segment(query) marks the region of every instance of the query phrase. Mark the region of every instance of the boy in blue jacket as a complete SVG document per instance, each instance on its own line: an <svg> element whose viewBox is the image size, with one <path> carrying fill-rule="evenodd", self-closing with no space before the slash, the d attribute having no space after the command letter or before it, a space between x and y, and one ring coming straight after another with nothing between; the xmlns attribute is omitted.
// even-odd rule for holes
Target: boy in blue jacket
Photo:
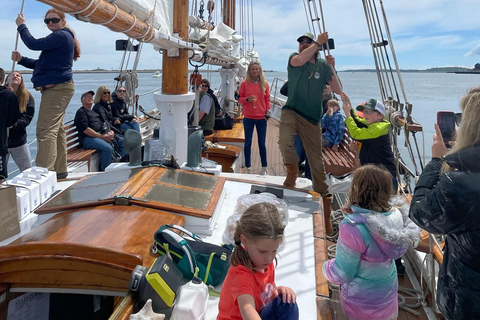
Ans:
<svg viewBox="0 0 480 320"><path fill-rule="evenodd" d="M338 151L338 147L344 137L345 125L343 116L340 111L340 107L338 101L334 99L330 99L327 103L327 111L322 118L321 123L321 127L326 131L323 133L322 146L331 147L333 151Z"/></svg>

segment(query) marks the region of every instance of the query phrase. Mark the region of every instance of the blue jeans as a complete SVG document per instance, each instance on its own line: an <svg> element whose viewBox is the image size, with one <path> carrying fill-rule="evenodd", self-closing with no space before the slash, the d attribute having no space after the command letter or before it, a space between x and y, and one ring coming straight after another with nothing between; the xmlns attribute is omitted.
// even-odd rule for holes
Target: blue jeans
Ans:
<svg viewBox="0 0 480 320"><path fill-rule="evenodd" d="M261 319L278 320L299 320L299 312L298 305L292 302L290 303L283 303L281 295L280 295L264 307L262 309L260 312Z"/></svg>
<svg viewBox="0 0 480 320"><path fill-rule="evenodd" d="M267 121L265 118L256 120L257 119L244 118L243 121L245 137L244 151L245 155L245 165L247 168L251 166L251 149L254 127L256 127L257 133L258 143L260 154L262 167L266 167L267 165L266 145L265 143L266 139Z"/></svg>
<svg viewBox="0 0 480 320"><path fill-rule="evenodd" d="M127 121L121 124L121 128L124 132L125 131L128 129L132 129L140 133L140 129L139 124L138 122Z"/></svg>
<svg viewBox="0 0 480 320"><path fill-rule="evenodd" d="M303 144L299 135L297 134L294 139L294 148L296 153L299 158L298 166L299 165L304 161L305 161L304 174L305 172L305 178L312 180L312 178L310 168Z"/></svg>
<svg viewBox="0 0 480 320"><path fill-rule="evenodd" d="M87 136L83 140L83 147L86 149L95 149L101 152L100 159L100 171L104 171L107 166L111 164L112 160L112 156L113 148L111 144L99 138L95 138ZM125 156L125 152L123 148L123 137L118 137L118 141L119 148L118 152L121 156Z"/></svg>

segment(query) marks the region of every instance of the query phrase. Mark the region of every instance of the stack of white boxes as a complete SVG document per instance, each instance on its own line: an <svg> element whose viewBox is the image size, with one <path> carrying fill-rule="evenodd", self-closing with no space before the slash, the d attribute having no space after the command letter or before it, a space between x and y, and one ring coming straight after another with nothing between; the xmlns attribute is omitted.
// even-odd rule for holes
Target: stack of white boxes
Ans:
<svg viewBox="0 0 480 320"><path fill-rule="evenodd" d="M8 185L17 186L17 203L19 214L19 220L24 219L30 212L35 210L40 204L40 189L38 184L32 182L31 180L19 177L15 177L11 180L7 180ZM26 208L26 202L27 194L29 201L29 208Z"/></svg>
<svg viewBox="0 0 480 320"><path fill-rule="evenodd" d="M56 172L50 171L46 168L38 167L34 166L34 167L27 169L22 172L23 177L26 177L34 181L35 181L41 185L42 193L47 194L45 201L49 198L54 194L57 189L57 183Z"/></svg>
<svg viewBox="0 0 480 320"><path fill-rule="evenodd" d="M6 182L7 185L16 186L18 217L21 222L25 218L41 204L48 200L57 189L57 184L56 173L40 167L32 167L22 172L22 174Z"/></svg>

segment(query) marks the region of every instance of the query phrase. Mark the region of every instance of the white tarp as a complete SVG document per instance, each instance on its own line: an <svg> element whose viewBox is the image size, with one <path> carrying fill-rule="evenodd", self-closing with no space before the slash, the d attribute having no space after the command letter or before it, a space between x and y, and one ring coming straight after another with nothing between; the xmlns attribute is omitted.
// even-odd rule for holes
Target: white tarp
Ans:
<svg viewBox="0 0 480 320"><path fill-rule="evenodd" d="M174 0L115 0L110 2L117 5L121 9L133 15L139 20L147 22L153 25L154 28L160 32L171 36L173 31L173 12ZM153 12L153 21L151 16Z"/></svg>

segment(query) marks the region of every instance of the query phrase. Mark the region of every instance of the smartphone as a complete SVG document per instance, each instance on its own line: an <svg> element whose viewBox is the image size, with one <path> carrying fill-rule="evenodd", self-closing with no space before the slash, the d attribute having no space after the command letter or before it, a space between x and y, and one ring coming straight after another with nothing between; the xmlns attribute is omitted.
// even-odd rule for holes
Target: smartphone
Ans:
<svg viewBox="0 0 480 320"><path fill-rule="evenodd" d="M455 131L455 116L454 112L448 111L441 111L437 112L437 123L439 127L443 137L443 140L447 148L451 147L448 142L453 140L456 138L454 137Z"/></svg>
<svg viewBox="0 0 480 320"><path fill-rule="evenodd" d="M329 38L328 41L328 48L331 50L335 49L334 39L333 38ZM327 43L324 43L323 46L323 50L327 50Z"/></svg>

